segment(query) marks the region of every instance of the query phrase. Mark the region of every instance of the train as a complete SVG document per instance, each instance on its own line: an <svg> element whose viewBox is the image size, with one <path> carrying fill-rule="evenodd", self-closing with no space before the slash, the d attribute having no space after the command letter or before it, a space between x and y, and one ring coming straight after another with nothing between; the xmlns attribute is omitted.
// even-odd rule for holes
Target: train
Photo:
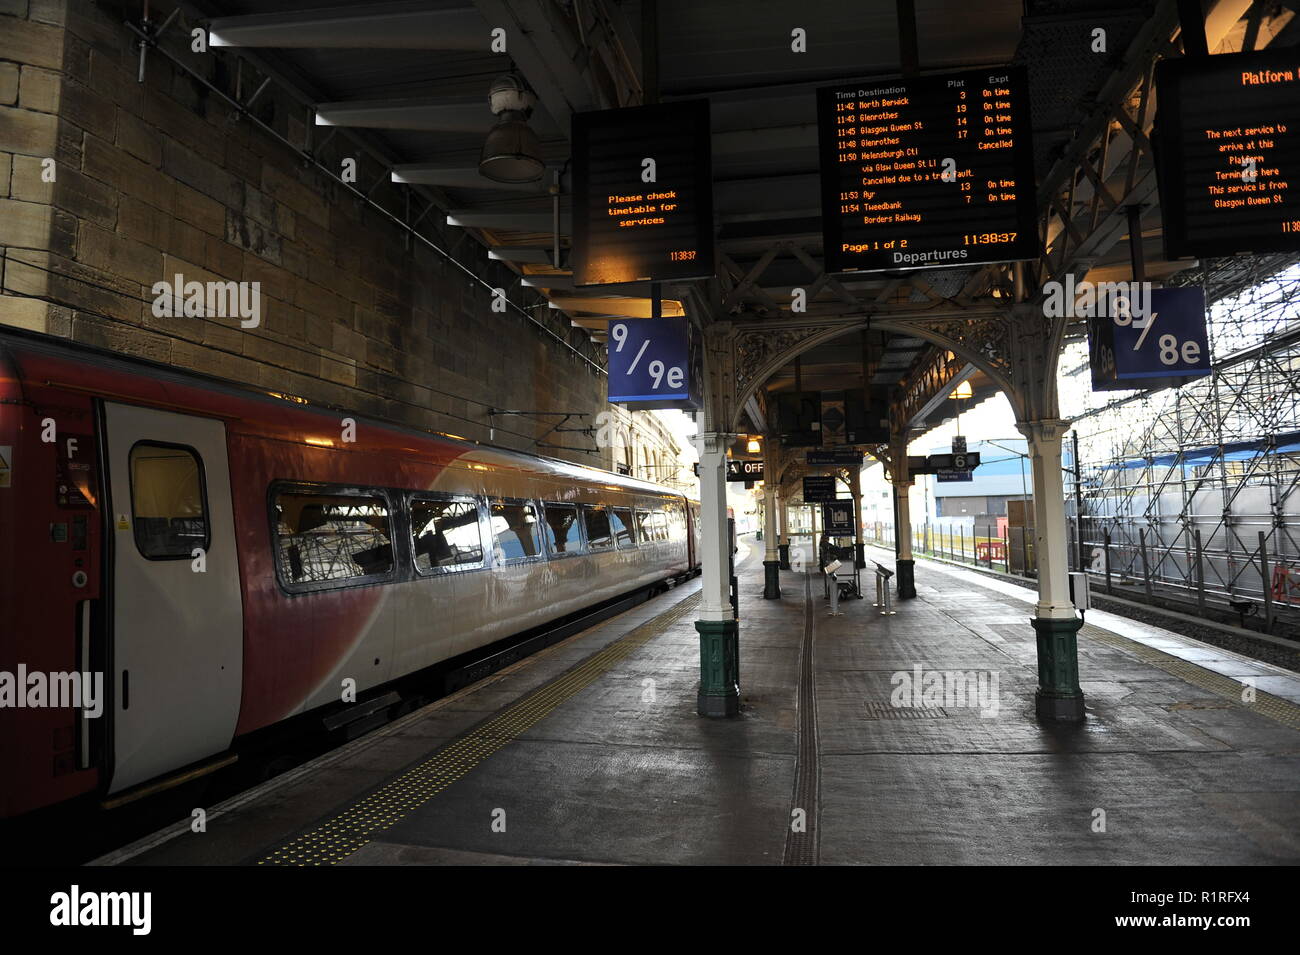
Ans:
<svg viewBox="0 0 1300 955"><path fill-rule="evenodd" d="M103 805L195 776L236 757L243 741L306 715L338 716L411 675L627 595L668 586L699 573L699 503L676 490L598 469L403 426L17 329L0 336L0 819L77 801Z"/></svg>

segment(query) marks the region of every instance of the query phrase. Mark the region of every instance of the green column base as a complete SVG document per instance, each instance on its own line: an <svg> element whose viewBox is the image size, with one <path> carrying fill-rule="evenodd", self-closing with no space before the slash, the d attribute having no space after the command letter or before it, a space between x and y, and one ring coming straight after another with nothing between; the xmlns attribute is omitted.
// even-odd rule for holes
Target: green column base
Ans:
<svg viewBox="0 0 1300 955"><path fill-rule="evenodd" d="M914 559L897 559L895 564L897 579L896 583L899 599L915 599L917 595L914 580Z"/></svg>
<svg viewBox="0 0 1300 955"><path fill-rule="evenodd" d="M695 626L700 635L700 680L697 698L697 712L704 717L730 717L739 715L738 652L738 622L734 620L696 620Z"/></svg>
<svg viewBox="0 0 1300 955"><path fill-rule="evenodd" d="M1078 681L1077 631L1082 627L1082 620L1033 618L1031 622L1036 632L1039 679L1039 688L1035 695L1036 712L1039 719L1056 722L1082 722L1085 718L1085 700Z"/></svg>
<svg viewBox="0 0 1300 955"><path fill-rule="evenodd" d="M765 585L763 595L764 599L780 599L781 595L779 576L779 561L764 560Z"/></svg>

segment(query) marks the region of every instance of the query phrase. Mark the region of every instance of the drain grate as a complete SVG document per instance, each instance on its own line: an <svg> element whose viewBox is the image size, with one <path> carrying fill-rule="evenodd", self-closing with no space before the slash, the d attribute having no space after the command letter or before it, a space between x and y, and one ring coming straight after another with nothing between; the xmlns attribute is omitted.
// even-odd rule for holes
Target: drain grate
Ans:
<svg viewBox="0 0 1300 955"><path fill-rule="evenodd" d="M819 856L818 815L819 785L817 719L813 654L815 630L812 595L810 579L805 577L805 621L800 656L800 671L797 700L798 726L795 777L790 830L787 834L783 861L784 865L817 865ZM804 816L801 829L795 829L794 820L799 811Z"/></svg>
<svg viewBox="0 0 1300 955"><path fill-rule="evenodd" d="M929 719L946 718L950 715L942 707L902 707L879 701L869 701L864 704L864 719L871 720Z"/></svg>

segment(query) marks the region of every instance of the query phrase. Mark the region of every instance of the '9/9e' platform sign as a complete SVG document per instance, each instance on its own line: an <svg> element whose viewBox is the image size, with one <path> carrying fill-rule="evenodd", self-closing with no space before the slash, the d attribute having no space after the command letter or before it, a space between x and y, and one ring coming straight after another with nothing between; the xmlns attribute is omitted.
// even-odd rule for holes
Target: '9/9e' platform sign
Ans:
<svg viewBox="0 0 1300 955"><path fill-rule="evenodd" d="M575 114L572 121L574 188L572 269L576 286L697 278L712 275L714 258L710 112L707 99Z"/></svg>
<svg viewBox="0 0 1300 955"><path fill-rule="evenodd" d="M1154 136L1164 238L1167 257L1225 255L1243 252L1282 252L1300 250L1300 48L1293 46L1257 52L1162 60L1156 66L1158 109Z"/></svg>
<svg viewBox="0 0 1300 955"><path fill-rule="evenodd" d="M700 406L697 383L700 379L690 344L689 320L684 317L664 317L656 319L636 319L610 322L608 337L608 400L612 403L635 404L644 409L694 409Z"/></svg>
<svg viewBox="0 0 1300 955"><path fill-rule="evenodd" d="M1121 390L1159 388L1180 385L1191 379L1211 374L1211 364L1206 327L1204 290L1198 287L1153 289L1145 315L1132 313L1128 308L1109 308L1106 315L1089 319L1089 345L1093 390Z"/></svg>

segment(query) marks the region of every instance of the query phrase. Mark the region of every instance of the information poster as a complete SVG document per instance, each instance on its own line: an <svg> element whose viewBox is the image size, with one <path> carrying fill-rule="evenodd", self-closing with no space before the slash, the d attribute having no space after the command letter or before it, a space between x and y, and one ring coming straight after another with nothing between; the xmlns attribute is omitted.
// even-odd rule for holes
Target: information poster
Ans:
<svg viewBox="0 0 1300 955"><path fill-rule="evenodd" d="M817 90L825 261L828 272L892 270L1031 259L1039 254L1026 71L1021 68L1001 68L824 88Z"/></svg>

